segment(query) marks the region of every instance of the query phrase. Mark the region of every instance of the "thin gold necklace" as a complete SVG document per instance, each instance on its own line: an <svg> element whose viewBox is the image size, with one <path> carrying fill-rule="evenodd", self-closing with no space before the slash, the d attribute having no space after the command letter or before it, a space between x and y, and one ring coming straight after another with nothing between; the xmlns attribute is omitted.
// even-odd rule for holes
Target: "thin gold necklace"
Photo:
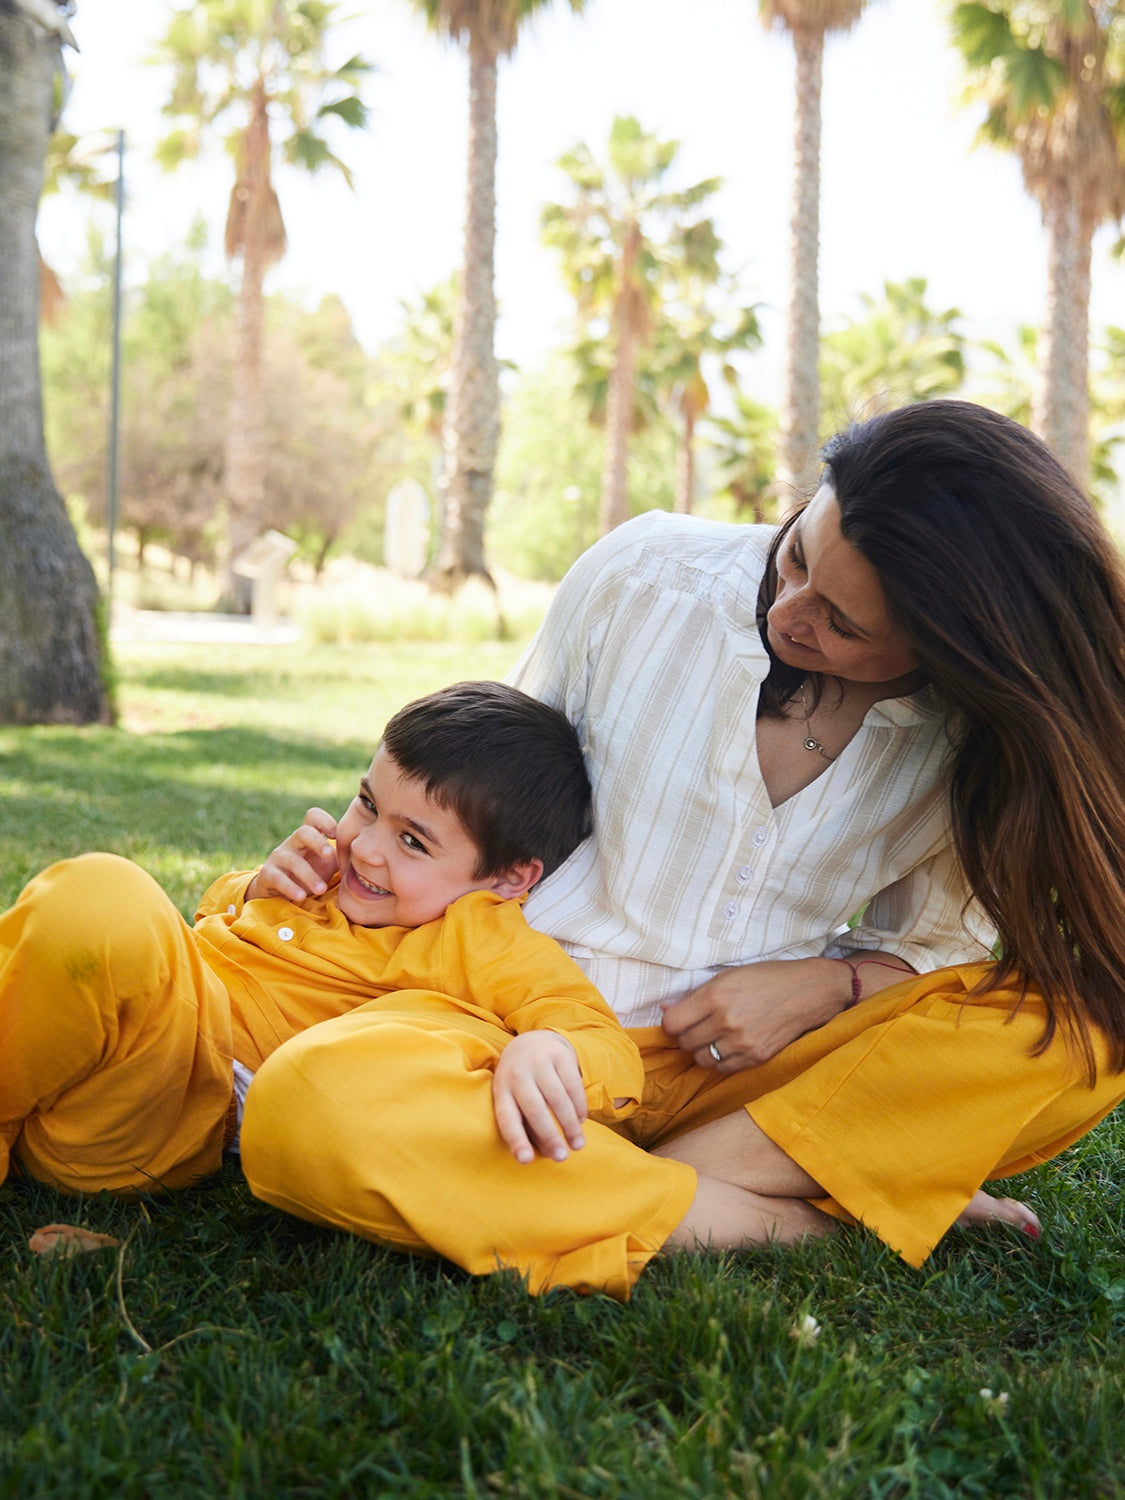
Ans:
<svg viewBox="0 0 1125 1500"><path fill-rule="evenodd" d="M804 748L809 751L818 754L829 763L834 762L835 757L829 755L822 743L812 734L810 723L811 712L808 707L806 693L807 683L802 681L801 690L801 703L805 724L805 736L803 742Z"/></svg>

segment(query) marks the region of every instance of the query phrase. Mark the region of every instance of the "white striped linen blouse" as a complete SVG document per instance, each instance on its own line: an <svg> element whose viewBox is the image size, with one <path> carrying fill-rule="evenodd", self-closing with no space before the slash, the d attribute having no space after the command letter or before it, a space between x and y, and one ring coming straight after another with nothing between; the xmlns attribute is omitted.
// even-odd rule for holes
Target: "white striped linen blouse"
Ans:
<svg viewBox="0 0 1125 1500"><path fill-rule="evenodd" d="M627 1025L659 1024L662 1002L681 997L725 966L867 949L897 953L919 971L986 957L995 935L972 904L951 848L941 764L947 748L942 708L929 690L875 704L846 750L804 790L773 809L759 772L755 744L756 700L770 664L754 616L772 530L651 512L621 527L583 554L563 581L546 620L509 680L567 713L581 736L594 789L595 834L526 901L527 918L571 953ZM862 924L841 937L841 927L868 902Z"/></svg>

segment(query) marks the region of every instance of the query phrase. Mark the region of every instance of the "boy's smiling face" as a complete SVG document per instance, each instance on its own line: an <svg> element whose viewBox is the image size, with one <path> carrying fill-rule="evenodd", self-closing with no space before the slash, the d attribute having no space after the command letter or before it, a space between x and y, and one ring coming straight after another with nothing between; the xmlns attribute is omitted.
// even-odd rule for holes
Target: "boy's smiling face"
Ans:
<svg viewBox="0 0 1125 1500"><path fill-rule="evenodd" d="M358 793L338 825L335 848L340 871L338 906L351 923L368 927L400 926L413 928L443 915L449 904L462 895L482 888L509 895L504 877L477 878L480 855L455 812L430 798L420 781L408 779L383 748L379 748Z"/></svg>

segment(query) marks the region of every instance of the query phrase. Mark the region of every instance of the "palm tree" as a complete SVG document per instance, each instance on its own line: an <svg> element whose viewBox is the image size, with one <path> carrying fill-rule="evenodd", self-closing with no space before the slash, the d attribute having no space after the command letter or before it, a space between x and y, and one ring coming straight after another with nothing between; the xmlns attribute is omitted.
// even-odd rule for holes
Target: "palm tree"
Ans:
<svg viewBox="0 0 1125 1500"><path fill-rule="evenodd" d="M739 308L725 319L710 306L705 284L691 288L681 307L674 310L657 335L656 359L661 380L669 395L670 403L680 422L680 430L674 508L677 513L690 513L695 493L695 455L697 423L711 411L712 391L707 368L717 364L717 372L728 388L737 389L738 373L729 356L761 345L761 332L755 308Z"/></svg>
<svg viewBox="0 0 1125 1500"><path fill-rule="evenodd" d="M515 50L522 22L549 4L549 0L411 0L433 29L467 46L469 64L469 109L467 186L461 286L456 318L453 358L444 430L443 531L434 581L449 587L474 574L493 584L484 557L484 523L493 488L493 473L499 434L499 384L494 349L496 311L494 287L495 218L495 179L497 144L496 105L498 61ZM586 0L569 0L571 10L580 13Z"/></svg>
<svg viewBox="0 0 1125 1500"><path fill-rule="evenodd" d="M759 0L759 11L766 24L784 27L792 36L796 65L796 98L790 238L790 280L778 479L782 486L800 492L810 487L816 478L819 416L819 299L818 276L819 232L819 171L823 50L827 33L852 28L868 0Z"/></svg>
<svg viewBox="0 0 1125 1500"><path fill-rule="evenodd" d="M748 513L753 521L758 524L777 519L778 505L775 464L777 413L738 391L735 396L735 412L731 416L709 418L710 440L709 445L725 493L730 495L741 513Z"/></svg>
<svg viewBox="0 0 1125 1500"><path fill-rule="evenodd" d="M198 153L203 131L232 117L236 123L231 141L237 176L230 196L225 235L226 254L242 266L237 308L231 399L224 466L224 490L229 511L229 539L231 560L249 543L263 519L265 460L262 378L263 287L266 270L285 253L285 231L272 175L276 158L312 172L329 165L351 182L350 172L321 132L331 120L360 129L368 117L358 90L370 66L356 55L335 69L324 60L329 31L337 16L336 0L198 0L174 11L154 59L172 66L172 90L164 112L182 123L160 145L157 156L169 168ZM285 133L280 143L274 138L280 125Z"/></svg>
<svg viewBox="0 0 1125 1500"><path fill-rule="evenodd" d="M27 14L21 6L0 5L0 392L0 533L0 618L0 723L94 723L109 719L110 708L103 680L97 585L52 478L46 456L38 353L39 277L35 225L52 117L53 80L59 61L66 12L39 7Z"/></svg>
<svg viewBox="0 0 1125 1500"><path fill-rule="evenodd" d="M1116 452L1125 444L1125 330L1110 325L1093 347L1089 385L1089 485L1094 500L1108 512L1119 504L1120 484ZM1025 425L1030 423L1037 378L1039 331L1029 324L1018 327L1014 352L995 340L982 341L979 348L992 359L992 368L983 374L974 398Z"/></svg>
<svg viewBox="0 0 1125 1500"><path fill-rule="evenodd" d="M448 401L456 306L459 298L460 276L455 274L421 295L416 301L401 300L399 305L403 316L402 330L383 350L400 415L406 425L438 444L441 440Z"/></svg>
<svg viewBox="0 0 1125 1500"><path fill-rule="evenodd" d="M115 192L115 180L105 175L106 157L117 149L115 139L106 132L95 138L81 138L69 131L59 128L54 131L48 144L42 193L43 197L60 190L65 184L93 197L111 201ZM44 324L53 325L60 317L66 298L57 273L39 256L40 297L40 315ZM56 86L55 94L61 103L61 88Z"/></svg>
<svg viewBox="0 0 1125 1500"><path fill-rule="evenodd" d="M821 386L826 418L822 435L826 438L848 421L889 408L958 392L965 378L965 340L959 309L934 310L926 304L927 281L923 278L912 278L900 283L885 281L882 299L865 294L861 297L863 314L823 337L821 355Z"/></svg>
<svg viewBox="0 0 1125 1500"><path fill-rule="evenodd" d="M1093 236L1097 228L1125 213L1125 7L1117 0L977 0L953 8L953 35L966 63L970 91L987 106L980 138L1017 153L1027 189L1039 203L1048 241L1047 295L1031 424L1083 484L1088 478L1088 426L1089 306Z"/></svg>
<svg viewBox="0 0 1125 1500"><path fill-rule="evenodd" d="M663 299L696 268L714 262L717 244L713 223L699 212L701 206L720 186L717 178L706 179L680 191L664 190L664 180L678 153L679 142L658 140L631 117L616 117L611 130L605 168L582 143L558 161L574 187L570 203L546 205L542 218L544 240L561 251L565 281L575 297L584 330L594 324L608 327L611 352L606 409L606 456L600 524L603 535L628 518L627 477L628 441L633 422L638 355L653 335Z"/></svg>

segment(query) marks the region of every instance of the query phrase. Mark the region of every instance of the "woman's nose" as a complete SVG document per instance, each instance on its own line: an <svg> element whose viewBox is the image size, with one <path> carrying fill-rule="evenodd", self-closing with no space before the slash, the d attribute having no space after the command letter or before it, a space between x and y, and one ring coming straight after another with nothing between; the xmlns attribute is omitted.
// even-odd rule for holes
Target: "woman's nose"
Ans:
<svg viewBox="0 0 1125 1500"><path fill-rule="evenodd" d="M793 627L798 627L805 623L807 612L806 604L803 595L803 589L789 586L776 601L770 612L770 621L774 628L783 630L791 635Z"/></svg>

